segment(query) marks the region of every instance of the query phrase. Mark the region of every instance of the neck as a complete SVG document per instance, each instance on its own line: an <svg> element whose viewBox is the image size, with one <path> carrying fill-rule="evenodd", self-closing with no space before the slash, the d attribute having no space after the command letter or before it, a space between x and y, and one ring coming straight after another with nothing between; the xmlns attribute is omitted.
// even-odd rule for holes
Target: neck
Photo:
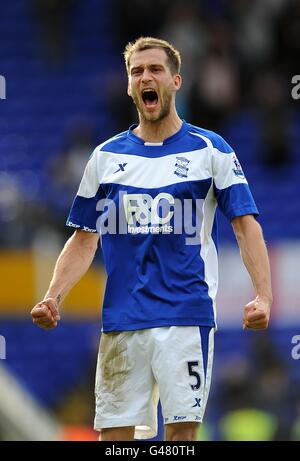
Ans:
<svg viewBox="0 0 300 461"><path fill-rule="evenodd" d="M149 121L139 116L139 125L133 130L134 134L142 139L146 142L163 142L167 138L173 135L179 131L182 125L182 121L178 115L176 111L172 114L170 113L169 115L158 121Z"/></svg>

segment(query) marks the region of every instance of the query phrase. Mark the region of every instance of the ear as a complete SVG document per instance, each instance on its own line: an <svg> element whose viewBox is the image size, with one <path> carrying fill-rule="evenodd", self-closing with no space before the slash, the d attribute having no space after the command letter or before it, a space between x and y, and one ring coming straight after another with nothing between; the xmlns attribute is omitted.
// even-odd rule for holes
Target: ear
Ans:
<svg viewBox="0 0 300 461"><path fill-rule="evenodd" d="M182 83L182 79L181 75L177 74L174 77L174 85L177 92L180 88Z"/></svg>
<svg viewBox="0 0 300 461"><path fill-rule="evenodd" d="M132 97L131 96L131 91L130 86L128 81L127 92L128 96Z"/></svg>

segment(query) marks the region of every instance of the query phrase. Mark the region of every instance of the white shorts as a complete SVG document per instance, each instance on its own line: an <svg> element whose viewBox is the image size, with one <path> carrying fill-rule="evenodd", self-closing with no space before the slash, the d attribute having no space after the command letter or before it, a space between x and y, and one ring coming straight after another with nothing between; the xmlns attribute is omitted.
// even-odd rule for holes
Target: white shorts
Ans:
<svg viewBox="0 0 300 461"><path fill-rule="evenodd" d="M174 326L131 331L108 333L102 333L98 358L95 389L96 403L95 429L116 427L135 426L135 438L142 439L154 437L157 433L157 404L160 397L163 416L165 424L180 422L202 422L210 387L213 357L214 328L208 327L184 326Z"/></svg>

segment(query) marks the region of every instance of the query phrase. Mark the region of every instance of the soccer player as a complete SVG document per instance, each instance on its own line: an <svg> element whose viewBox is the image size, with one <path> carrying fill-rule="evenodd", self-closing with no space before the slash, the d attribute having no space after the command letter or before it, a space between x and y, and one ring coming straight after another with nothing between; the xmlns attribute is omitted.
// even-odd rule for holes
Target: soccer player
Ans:
<svg viewBox="0 0 300 461"><path fill-rule="evenodd" d="M196 440L197 425L202 422L210 386L213 357L213 339L216 326L215 303L218 279L217 270L217 234L215 214L217 205L232 224L244 262L253 282L256 297L244 307L244 328L258 330L268 326L272 297L269 262L261 228L255 218L258 212L242 169L233 150L220 135L181 120L176 111L175 98L182 82L180 74L181 57L178 51L166 41L148 37L128 44L124 54L128 77L128 93L136 104L140 122L96 147L88 162L66 224L76 229L59 256L49 288L44 299L31 310L34 324L46 329L55 328L60 318L59 305L64 297L89 268L97 248L100 233L107 274L107 282L103 306L103 324L96 376L96 405L95 428L101 432L101 440L128 440L153 437L157 429L157 402L160 397L167 440Z"/></svg>

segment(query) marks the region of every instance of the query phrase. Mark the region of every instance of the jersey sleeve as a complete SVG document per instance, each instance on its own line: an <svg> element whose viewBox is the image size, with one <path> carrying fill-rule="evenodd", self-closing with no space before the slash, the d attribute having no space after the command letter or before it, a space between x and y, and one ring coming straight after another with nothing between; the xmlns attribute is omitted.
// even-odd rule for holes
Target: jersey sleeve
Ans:
<svg viewBox="0 0 300 461"><path fill-rule="evenodd" d="M66 224L68 226L83 230L89 232L97 232L97 221L100 215L100 211L97 210L97 204L100 199L104 199L105 196L98 179L97 164L97 153L95 149L87 164L77 193L74 199Z"/></svg>
<svg viewBox="0 0 300 461"><path fill-rule="evenodd" d="M238 159L232 148L229 145L222 137L218 136L217 141L213 146L212 165L213 170L214 192L219 207L222 212L230 221L235 217L250 214L257 216L259 213L243 171Z"/></svg>

